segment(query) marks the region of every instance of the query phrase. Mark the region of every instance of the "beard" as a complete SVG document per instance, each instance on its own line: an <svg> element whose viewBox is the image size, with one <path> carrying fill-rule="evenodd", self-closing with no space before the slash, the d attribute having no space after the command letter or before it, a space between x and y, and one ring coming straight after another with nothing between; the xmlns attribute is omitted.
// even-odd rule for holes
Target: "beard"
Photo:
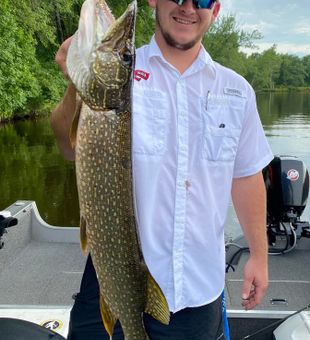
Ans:
<svg viewBox="0 0 310 340"><path fill-rule="evenodd" d="M165 31L161 24L159 17L159 11L157 7L156 12L156 22L166 43L170 46L177 49L185 51L190 49L197 44L197 42L201 41L202 37L203 36L197 36L193 39L190 41L185 43L181 43L175 40L169 33L170 32Z"/></svg>
<svg viewBox="0 0 310 340"><path fill-rule="evenodd" d="M177 49L185 51L191 49L194 45L195 47L196 43L200 40L200 37L198 37L186 43L180 43L175 40L169 33L162 30L162 28L160 28L163 36L165 40L168 45Z"/></svg>

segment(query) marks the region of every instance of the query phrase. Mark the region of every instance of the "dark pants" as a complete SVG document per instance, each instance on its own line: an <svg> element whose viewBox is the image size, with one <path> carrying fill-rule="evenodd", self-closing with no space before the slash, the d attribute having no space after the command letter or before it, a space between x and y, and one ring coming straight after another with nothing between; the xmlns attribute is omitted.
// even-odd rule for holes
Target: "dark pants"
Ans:
<svg viewBox="0 0 310 340"><path fill-rule="evenodd" d="M217 300L210 304L204 306L184 309L176 313L171 313L171 318L169 326L164 325L159 322L147 314L144 314L144 324L147 332L151 340L224 340L221 297L220 296ZM93 265L89 255L86 265L82 280L80 292L77 296L73 307L71 311L68 340L110 340L109 335L105 330L101 318L99 308L99 290L98 283ZM113 340L124 340L123 333L119 322L116 323L113 335Z"/></svg>

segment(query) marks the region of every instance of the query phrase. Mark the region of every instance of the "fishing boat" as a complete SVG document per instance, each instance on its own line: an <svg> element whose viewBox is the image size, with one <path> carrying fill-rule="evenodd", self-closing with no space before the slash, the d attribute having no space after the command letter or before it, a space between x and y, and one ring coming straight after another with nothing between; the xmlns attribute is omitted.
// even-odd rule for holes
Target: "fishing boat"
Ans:
<svg viewBox="0 0 310 340"><path fill-rule="evenodd" d="M0 213L0 233L1 237L0 246L0 340L6 340L25 339L29 340L58 339L65 339L68 331L68 321L75 294L79 291L79 287L86 260L81 252L79 242L79 228L51 226L42 219L34 201L17 201Z"/></svg>
<svg viewBox="0 0 310 340"><path fill-rule="evenodd" d="M225 292L226 309L230 331L230 340L246 339L285 340L292 339L305 340L310 339L310 313L308 309L310 304L310 224L300 219L306 205L309 189L309 174L303 162L294 157L286 156L277 156L263 171L267 192L268 213L267 228L269 247L269 272L270 280L268 292L261 305L250 311L242 309L240 295L243 279L243 267L249 255L245 239L241 236L226 244L226 254L227 270ZM49 339L60 340L66 338L71 308L81 280L86 260L81 251L79 243L79 228L51 226L42 219L34 201L19 200L0 212L0 340L40 340Z"/></svg>

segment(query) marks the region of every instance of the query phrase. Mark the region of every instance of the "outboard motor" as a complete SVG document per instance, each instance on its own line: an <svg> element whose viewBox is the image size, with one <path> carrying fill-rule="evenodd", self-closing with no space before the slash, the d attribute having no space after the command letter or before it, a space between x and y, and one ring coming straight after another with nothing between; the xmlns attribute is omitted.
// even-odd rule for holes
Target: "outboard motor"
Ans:
<svg viewBox="0 0 310 340"><path fill-rule="evenodd" d="M268 255L278 255L285 254L291 251L295 248L298 241L302 237L310 238L310 224L306 221L301 221L300 218L306 206L309 192L309 174L304 162L292 156L275 156L273 160L262 170L267 194L267 221ZM243 236L226 244L226 273L231 267L234 271L234 265L238 264L241 255L243 251L249 251L248 245Z"/></svg>
<svg viewBox="0 0 310 340"><path fill-rule="evenodd" d="M289 156L275 156L268 166L263 170L264 178L267 191L267 204L268 222L272 223L281 222L294 222L299 219L306 206L309 190L309 176L308 171L304 163L295 157Z"/></svg>
<svg viewBox="0 0 310 340"><path fill-rule="evenodd" d="M270 246L275 246L278 236L283 239L285 235L287 240L285 248L279 253L286 252L292 250L296 245L297 239L303 236L310 237L310 232L309 223L300 221L300 218L306 206L309 192L309 174L304 162L292 156L275 156L273 160L263 169L263 173L267 194L267 232Z"/></svg>

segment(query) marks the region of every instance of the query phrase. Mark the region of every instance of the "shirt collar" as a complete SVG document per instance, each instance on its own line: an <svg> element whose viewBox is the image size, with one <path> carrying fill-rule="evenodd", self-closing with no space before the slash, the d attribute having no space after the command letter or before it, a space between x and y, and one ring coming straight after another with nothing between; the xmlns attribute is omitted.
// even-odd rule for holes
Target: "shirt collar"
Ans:
<svg viewBox="0 0 310 340"><path fill-rule="evenodd" d="M200 66L201 68L205 67L209 70L211 75L215 78L216 74L216 68L215 63L211 57L202 44L201 45L200 51L199 53L196 62L202 66Z"/></svg>
<svg viewBox="0 0 310 340"><path fill-rule="evenodd" d="M192 69L192 66L195 70L200 69L206 67L212 76L215 78L216 74L216 68L215 63L211 57L202 44L197 58L193 64L191 65L189 69ZM155 38L154 34L150 42L149 47L149 51L148 55L149 59L153 58L154 57L159 57L163 62L167 63L155 39Z"/></svg>
<svg viewBox="0 0 310 340"><path fill-rule="evenodd" d="M150 42L149 47L149 58L151 59L153 57L159 57L165 60L160 49L157 44L156 39L155 41L155 36L153 35Z"/></svg>

